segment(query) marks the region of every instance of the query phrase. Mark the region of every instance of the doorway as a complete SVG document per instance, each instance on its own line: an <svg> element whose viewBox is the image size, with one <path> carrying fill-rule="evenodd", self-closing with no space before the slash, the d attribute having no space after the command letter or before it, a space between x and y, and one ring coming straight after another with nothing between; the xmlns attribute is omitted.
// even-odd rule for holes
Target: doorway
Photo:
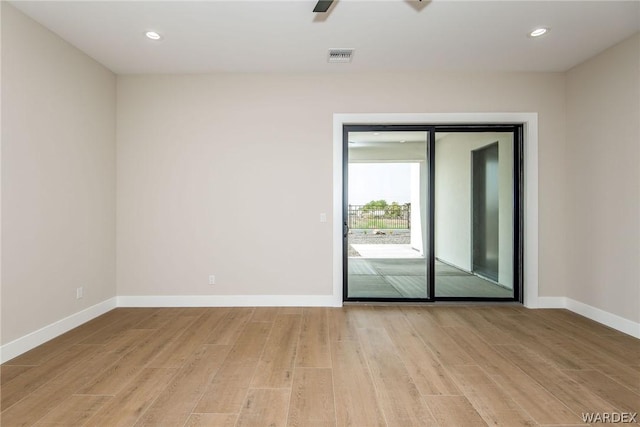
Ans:
<svg viewBox="0 0 640 427"><path fill-rule="evenodd" d="M456 300L521 301L522 289L521 187L522 125L462 125L450 126L428 125L344 125L343 134L343 301L423 301Z"/></svg>
<svg viewBox="0 0 640 427"><path fill-rule="evenodd" d="M498 142L496 142L472 151L472 264L474 273L491 280L498 282L499 260L499 180L498 171L499 159Z"/></svg>

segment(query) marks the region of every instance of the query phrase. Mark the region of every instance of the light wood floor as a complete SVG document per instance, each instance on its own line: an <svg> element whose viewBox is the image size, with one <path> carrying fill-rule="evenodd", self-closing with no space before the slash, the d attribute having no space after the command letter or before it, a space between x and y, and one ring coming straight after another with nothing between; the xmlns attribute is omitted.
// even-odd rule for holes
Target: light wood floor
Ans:
<svg viewBox="0 0 640 427"><path fill-rule="evenodd" d="M469 306L304 308L220 308L116 309L1 366L1 425L78 426L374 426L583 425L582 412L640 412L640 341L563 310L535 310L504 306Z"/></svg>

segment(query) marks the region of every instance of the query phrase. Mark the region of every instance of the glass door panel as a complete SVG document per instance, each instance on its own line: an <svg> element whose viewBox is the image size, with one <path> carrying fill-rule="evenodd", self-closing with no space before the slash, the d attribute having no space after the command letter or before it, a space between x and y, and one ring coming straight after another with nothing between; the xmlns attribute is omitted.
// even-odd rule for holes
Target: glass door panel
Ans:
<svg viewBox="0 0 640 427"><path fill-rule="evenodd" d="M434 205L435 255L435 297L458 298L514 298L514 139L514 132L436 132L435 137L435 201Z"/></svg>
<svg viewBox="0 0 640 427"><path fill-rule="evenodd" d="M428 217L427 206L428 194L427 131L375 130L347 131L345 186L345 281L346 299L365 300L416 300L429 298L427 275L428 243L427 239Z"/></svg>

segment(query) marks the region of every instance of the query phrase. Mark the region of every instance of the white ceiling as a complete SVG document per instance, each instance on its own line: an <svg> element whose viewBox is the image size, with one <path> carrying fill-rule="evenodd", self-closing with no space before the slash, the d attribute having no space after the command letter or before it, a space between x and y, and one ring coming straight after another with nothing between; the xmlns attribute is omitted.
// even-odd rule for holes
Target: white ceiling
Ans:
<svg viewBox="0 0 640 427"><path fill-rule="evenodd" d="M640 1L465 1L437 0L419 3L406 0L337 0L325 17L311 12L316 1L249 1L224 1L12 1L16 7L117 73L196 73L221 71L242 72L302 71L310 72L346 71L448 70L527 71L565 71L640 30ZM327 64L328 48L356 48L351 64ZM538 39L527 38L527 32L538 26L549 26L551 30L548 35ZM146 39L142 33L152 29L162 33L164 37L159 43Z"/></svg>

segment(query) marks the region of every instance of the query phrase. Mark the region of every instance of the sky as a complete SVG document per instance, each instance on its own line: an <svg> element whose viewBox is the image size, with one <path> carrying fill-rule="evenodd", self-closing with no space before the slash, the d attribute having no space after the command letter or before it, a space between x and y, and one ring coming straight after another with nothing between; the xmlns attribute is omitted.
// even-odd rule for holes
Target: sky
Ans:
<svg viewBox="0 0 640 427"><path fill-rule="evenodd" d="M394 201L400 204L409 203L411 200L411 163L349 163L349 174L348 203L352 205L363 205L373 200L378 200L382 199L386 200L389 204Z"/></svg>

